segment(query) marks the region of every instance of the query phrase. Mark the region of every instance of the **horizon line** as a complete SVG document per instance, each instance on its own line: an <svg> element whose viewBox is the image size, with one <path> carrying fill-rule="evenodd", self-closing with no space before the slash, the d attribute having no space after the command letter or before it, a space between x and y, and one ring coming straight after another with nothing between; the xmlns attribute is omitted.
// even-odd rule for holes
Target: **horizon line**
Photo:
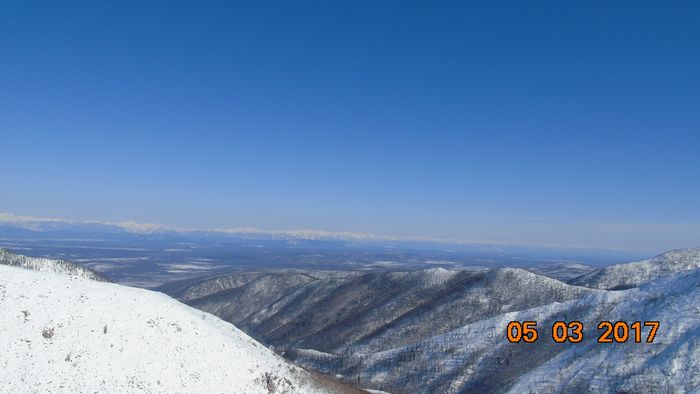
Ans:
<svg viewBox="0 0 700 394"><path fill-rule="evenodd" d="M623 252L639 252L637 249L592 245L533 243L513 241L500 241L442 237L386 235L380 235L368 232L332 231L313 229L268 230L255 227L235 227L204 229L176 227L154 223L147 223L130 220L116 222L91 219L87 220L81 220L20 215L6 212L0 212L0 223L10 224L26 230L39 232L48 230L39 227L40 224L51 223L61 223L71 225L87 224L108 226L118 228L128 233L145 235L152 234L177 233L181 234L194 233L210 233L234 235L256 235L276 237L285 237L308 240L341 240L355 242L419 242L450 245L497 246L513 246L552 249L565 249L592 250Z"/></svg>

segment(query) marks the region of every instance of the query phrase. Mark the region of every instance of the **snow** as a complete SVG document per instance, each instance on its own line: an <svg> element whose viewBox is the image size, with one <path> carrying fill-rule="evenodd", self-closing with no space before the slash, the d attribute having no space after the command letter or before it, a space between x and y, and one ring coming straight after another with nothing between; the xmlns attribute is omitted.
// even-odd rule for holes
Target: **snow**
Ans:
<svg viewBox="0 0 700 394"><path fill-rule="evenodd" d="M4 392L212 392L269 393L271 387L293 393L328 392L311 378L308 372L292 365L230 324L211 315L189 307L159 293L76 277L0 265L0 349L4 349L0 363L0 378Z"/></svg>
<svg viewBox="0 0 700 394"><path fill-rule="evenodd" d="M552 359L521 377L511 389L514 394L526 389L538 392L553 392L570 391L576 387L586 387L596 392L697 392L700 387L700 315L697 307L700 303L700 270L693 269L656 280L633 289L618 293L617 304L605 314L613 321L658 320L661 324L653 344L638 344L630 343L608 346L589 341L580 348L573 346ZM610 298L611 293L588 296L588 302L595 305L601 302L603 297Z"/></svg>
<svg viewBox="0 0 700 394"><path fill-rule="evenodd" d="M622 291L590 290L580 294L578 298L505 313L479 320L442 334L433 336L402 346L380 351L355 345L342 354L316 353L310 350L288 351L297 363L331 373L338 373L350 380L359 378L370 388L393 391L408 387L420 388L418 392L462 393L467 392L557 393L562 392L700 392L700 269L689 269L648 282L634 288ZM661 321L654 343L602 344L597 342L599 331L596 325L602 320L631 322L638 321ZM584 341L577 344L556 344L551 340L548 328L557 320L584 322ZM534 344L511 344L504 338L508 322L536 320L541 338ZM515 278L522 282L531 281L530 289L539 288L548 282L516 269L505 269L488 273L501 285L491 288L493 297L511 287ZM688 256L675 256L681 260ZM571 290L580 288L568 286Z"/></svg>
<svg viewBox="0 0 700 394"><path fill-rule="evenodd" d="M667 252L650 259L629 263L615 264L583 275L571 281L572 284L601 289L621 289L633 287L648 281L675 273L697 268L700 268L700 248L674 250Z"/></svg>
<svg viewBox="0 0 700 394"><path fill-rule="evenodd" d="M38 271L51 272L87 279L102 281L109 281L96 272L68 261L55 259L29 257L12 253L6 249L0 248L0 265L4 265L15 266Z"/></svg>

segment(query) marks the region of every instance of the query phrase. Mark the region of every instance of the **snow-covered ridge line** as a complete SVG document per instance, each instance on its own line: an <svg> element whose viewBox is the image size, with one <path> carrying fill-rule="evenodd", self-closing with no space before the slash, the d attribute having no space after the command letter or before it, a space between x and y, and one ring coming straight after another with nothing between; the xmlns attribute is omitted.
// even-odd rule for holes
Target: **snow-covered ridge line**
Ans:
<svg viewBox="0 0 700 394"><path fill-rule="evenodd" d="M375 351L398 346L436 335L478 320L507 312L580 297L594 290L575 286L518 268L506 268L473 272L434 268L418 271L395 271L346 274L320 274L313 272L256 272L238 273L192 282L188 285L160 288L165 292L193 306L214 314L236 325L257 338L263 338L266 343L279 349L310 348L329 353L343 354L347 350L371 349Z"/></svg>
<svg viewBox="0 0 700 394"><path fill-rule="evenodd" d="M0 379L3 383L3 392L17 393L30 392L157 392L316 393L346 391L333 383L320 381L304 370L289 363L230 324L211 315L186 306L161 293L89 280L78 280L55 273L31 271L9 266L0 266L0 346L4 354L0 361Z"/></svg>
<svg viewBox="0 0 700 394"><path fill-rule="evenodd" d="M576 286L518 268L502 268L476 272L464 272L436 269L406 272L361 273L354 276L315 276L315 272L243 272L204 280L171 291L192 305L220 316L285 352L285 356L308 367L377 389L402 392L406 387L420 388L420 392L503 392L521 378L534 387L557 369L556 358L567 357L562 368L568 372L536 392L601 392L621 391L648 392L657 384L671 390L700 387L700 382L667 377L668 371L649 370L642 373L615 369L612 363L602 373L594 367L612 346L601 347L594 341L600 320L627 321L664 319L663 330L681 330L680 341L689 341L700 328L694 300L675 317L675 303L685 303L700 297L696 289L700 279L700 270L692 268L696 249L666 252L652 260L663 268L646 279L656 279L627 291L611 291ZM695 362L672 348L672 343L658 338L658 346L636 347L623 345L614 355L630 364L642 359L667 369L677 364L688 374ZM587 341L577 346L560 345L551 341L548 329L556 320L585 321ZM510 344L504 339L505 328L510 320L537 320L543 340L525 347ZM533 378L527 376L536 366L553 362L552 370ZM578 352L584 353L591 365L576 364ZM682 268L684 272L674 274L669 267ZM585 370L580 377L571 377L579 369ZM526 385L513 392L527 392ZM665 331L667 339L677 333ZM594 378L604 381L587 385ZM664 354L657 353L656 349L668 349ZM643 352L654 350L651 358ZM640 263L627 263L634 268Z"/></svg>
<svg viewBox="0 0 700 394"><path fill-rule="evenodd" d="M650 259L634 262L611 265L582 275L570 281L571 284L602 289L622 289L635 287L645 282L676 273L700 267L700 247L691 249L680 249L667 252Z"/></svg>
<svg viewBox="0 0 700 394"><path fill-rule="evenodd" d="M44 258L31 257L12 253L8 249L0 248L0 265L5 265L18 267L37 271L50 272L62 274L80 278L104 282L109 282L109 279L98 273L90 269L65 260Z"/></svg>
<svg viewBox="0 0 700 394"><path fill-rule="evenodd" d="M343 354L329 354L310 349L290 349L288 357L303 365L323 371L332 371L351 380L358 379L371 387L392 391L407 387L421 387L420 392L460 393L467 392L504 393L541 392L545 393L578 392L697 392L700 388L700 342L698 338L700 327L700 269L690 269L645 283L638 287L622 291L595 290L577 299L502 314L465 325L452 331L399 347L377 352L360 351ZM618 344L603 344L596 342L600 334L597 325L601 320L630 322L639 321L660 321L660 327L653 343L636 343L632 340ZM559 320L584 322L584 341L576 344L557 344L550 338L552 324ZM540 337L534 344L510 343L504 338L509 321L536 321Z"/></svg>

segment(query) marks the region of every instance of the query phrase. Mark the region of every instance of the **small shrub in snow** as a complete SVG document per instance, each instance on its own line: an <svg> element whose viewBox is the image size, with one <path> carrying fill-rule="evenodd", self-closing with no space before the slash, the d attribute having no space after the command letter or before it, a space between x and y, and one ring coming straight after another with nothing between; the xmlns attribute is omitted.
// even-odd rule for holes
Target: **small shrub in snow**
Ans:
<svg viewBox="0 0 700 394"><path fill-rule="evenodd" d="M47 327L45 328L44 328L42 332L42 336L47 339L49 339L53 337L54 333L54 329L52 326L51 328Z"/></svg>

